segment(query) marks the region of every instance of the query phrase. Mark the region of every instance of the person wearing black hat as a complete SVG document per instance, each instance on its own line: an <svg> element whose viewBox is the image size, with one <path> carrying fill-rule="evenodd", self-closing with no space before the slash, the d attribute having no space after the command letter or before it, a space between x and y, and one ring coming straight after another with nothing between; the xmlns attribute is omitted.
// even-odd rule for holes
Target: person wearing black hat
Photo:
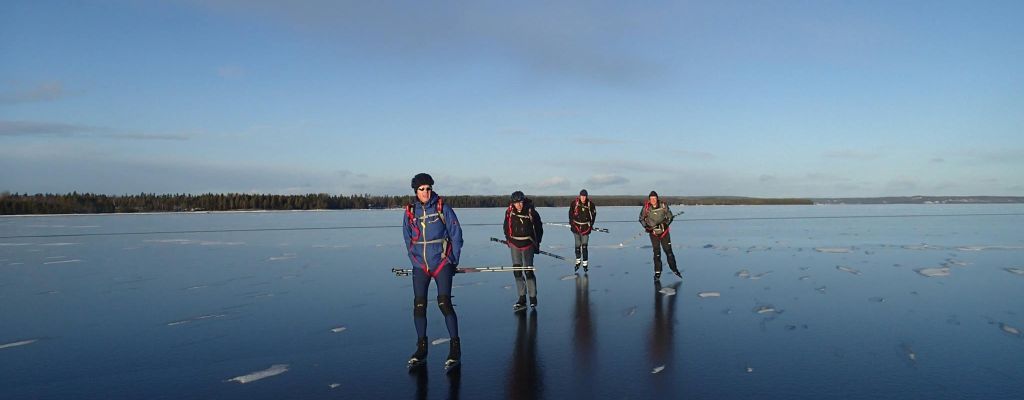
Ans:
<svg viewBox="0 0 1024 400"><path fill-rule="evenodd" d="M581 265L586 273L588 270L588 250L589 234L591 233L596 216L596 206L589 200L587 190L584 189L579 192L579 196L573 201L569 209L569 215L570 227L573 234L575 242L575 264L574 271L578 271Z"/></svg>
<svg viewBox="0 0 1024 400"><path fill-rule="evenodd" d="M418 337L417 349L408 362L409 367L416 367L424 364L427 356L426 313L428 287L431 279L435 281L437 292L437 304L444 317L450 339L450 350L444 368L451 368L459 364L461 355L461 345L458 328L458 319L451 301L452 283L463 245L462 230L455 212L445 201L432 190L434 182L431 176L425 173L419 173L413 178L411 184L416 199L407 205L403 223L403 235L411 264L414 296L414 323Z"/></svg>
<svg viewBox="0 0 1024 400"><path fill-rule="evenodd" d="M669 267L675 275L681 278L681 274L677 268L676 260L672 249L669 225L673 222L674 216L666 203L659 201L658 193L651 191L648 199L640 213L639 221L649 234L653 249L654 273L654 279L659 280L662 272L661 251L664 250L668 259Z"/></svg>
<svg viewBox="0 0 1024 400"><path fill-rule="evenodd" d="M534 208L531 200L520 191L514 191L511 196L510 203L506 211L503 228L511 253L513 267L532 267L535 252L539 252L543 233L543 224L540 216ZM518 311L526 308L526 297L529 293L530 306L535 308L537 304L537 295L536 278L533 271L513 271L519 297L517 302L513 305L513 309Z"/></svg>

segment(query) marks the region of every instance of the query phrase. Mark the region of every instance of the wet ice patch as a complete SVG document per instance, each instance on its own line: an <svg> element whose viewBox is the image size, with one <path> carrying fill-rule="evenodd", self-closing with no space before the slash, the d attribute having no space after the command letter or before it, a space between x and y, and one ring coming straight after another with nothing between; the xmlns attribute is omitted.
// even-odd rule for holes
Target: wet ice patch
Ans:
<svg viewBox="0 0 1024 400"><path fill-rule="evenodd" d="M845 272L856 275L860 275L861 273L862 272L854 268L846 266L840 266L842 265L836 267L837 270Z"/></svg>
<svg viewBox="0 0 1024 400"><path fill-rule="evenodd" d="M915 269L914 271L923 276L928 277L944 277L950 275L950 267L940 267L938 268L923 268Z"/></svg>
<svg viewBox="0 0 1024 400"><path fill-rule="evenodd" d="M346 329L347 331L347 327L343 326L339 326L331 329L329 330L333 333L340 333L345 331Z"/></svg>
<svg viewBox="0 0 1024 400"><path fill-rule="evenodd" d="M1020 268L1012 267L1006 267L1008 268L1004 268L1004 270L1013 274L1020 275L1024 276L1024 269Z"/></svg>
<svg viewBox="0 0 1024 400"><path fill-rule="evenodd" d="M267 369L253 372L248 374L235 377L227 380L226 382L236 382L243 384L253 382L262 379L282 374L289 370L289 364L275 364Z"/></svg>

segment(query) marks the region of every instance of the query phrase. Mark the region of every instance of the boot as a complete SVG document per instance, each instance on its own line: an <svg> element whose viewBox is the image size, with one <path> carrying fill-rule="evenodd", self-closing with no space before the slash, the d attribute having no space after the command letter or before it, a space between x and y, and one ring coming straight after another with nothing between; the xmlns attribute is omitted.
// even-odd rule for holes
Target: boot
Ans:
<svg viewBox="0 0 1024 400"><path fill-rule="evenodd" d="M513 310L518 311L526 308L526 297L524 296L520 296L517 302L513 305Z"/></svg>
<svg viewBox="0 0 1024 400"><path fill-rule="evenodd" d="M412 355L408 362L409 366L416 366L424 364L426 360L428 353L428 346L427 337L420 337L417 342L417 348L416 352Z"/></svg>
<svg viewBox="0 0 1024 400"><path fill-rule="evenodd" d="M588 262L587 260L583 260L581 264L581 265L583 268L585 273L588 272Z"/></svg>
<svg viewBox="0 0 1024 400"><path fill-rule="evenodd" d="M530 305L532 308L536 308L537 304L537 298L535 297L530 297Z"/></svg>
<svg viewBox="0 0 1024 400"><path fill-rule="evenodd" d="M445 369L449 370L459 365L461 357L461 343L459 337L452 337L450 343L450 347L449 354L445 363Z"/></svg>

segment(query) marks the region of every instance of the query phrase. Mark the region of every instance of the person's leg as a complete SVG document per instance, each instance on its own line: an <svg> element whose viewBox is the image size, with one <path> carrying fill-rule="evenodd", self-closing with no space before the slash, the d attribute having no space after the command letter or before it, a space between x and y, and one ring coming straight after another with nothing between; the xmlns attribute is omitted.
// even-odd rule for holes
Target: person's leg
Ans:
<svg viewBox="0 0 1024 400"><path fill-rule="evenodd" d="M525 276L525 280L530 300L531 306L536 306L537 288L535 275L534 271L526 271ZM534 255L532 247L523 252L523 256L524 266L533 267L534 265Z"/></svg>
<svg viewBox="0 0 1024 400"><path fill-rule="evenodd" d="M582 249L583 243L582 235L578 234L580 233L573 232L574 239L575 259L575 269L578 269L583 259L583 254L584 254Z"/></svg>
<svg viewBox="0 0 1024 400"><path fill-rule="evenodd" d="M526 301L526 281L522 271L513 271L513 275L515 280L519 300L516 304L525 305ZM515 248L510 248L513 265L512 268L524 266L523 262L524 260L524 252Z"/></svg>
<svg viewBox="0 0 1024 400"><path fill-rule="evenodd" d="M461 357L461 345L458 326L458 321L452 300L452 283L455 272L455 268L446 267L434 278L437 286L438 295L437 299L439 308L445 319L450 338L450 349L446 363L446 367L453 363L457 363Z"/></svg>
<svg viewBox="0 0 1024 400"><path fill-rule="evenodd" d="M455 269L447 266L433 279L436 281L438 297L437 295L438 306L445 320L450 337L459 337L458 324L458 319L451 300L452 289L452 285Z"/></svg>
<svg viewBox="0 0 1024 400"><path fill-rule="evenodd" d="M581 243L580 248L581 246L582 260L581 265L586 272L588 268L588 252L589 234L587 235L582 235L581 239Z"/></svg>
<svg viewBox="0 0 1024 400"><path fill-rule="evenodd" d="M681 274L677 267L676 260L674 253L672 249L671 238L670 233L666 233L664 237L660 240L662 249L664 250L666 254L669 267L677 276L681 277Z"/></svg>
<svg viewBox="0 0 1024 400"><path fill-rule="evenodd" d="M426 334L427 318L426 320L427 291L430 279L422 269L414 267L412 273L414 297L414 307L413 311L414 323L417 334L417 348L415 352L411 357L409 361L410 365L415 365L423 363L427 356L427 339Z"/></svg>
<svg viewBox="0 0 1024 400"><path fill-rule="evenodd" d="M656 235L650 234L649 237L652 245L655 279L659 279L662 269L661 254L660 243L660 239Z"/></svg>

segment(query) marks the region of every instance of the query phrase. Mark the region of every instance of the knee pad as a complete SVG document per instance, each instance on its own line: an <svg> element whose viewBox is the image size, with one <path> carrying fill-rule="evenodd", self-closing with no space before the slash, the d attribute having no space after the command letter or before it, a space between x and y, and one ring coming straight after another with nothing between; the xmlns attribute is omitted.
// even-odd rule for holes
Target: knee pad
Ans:
<svg viewBox="0 0 1024 400"><path fill-rule="evenodd" d="M416 297L414 300L414 316L419 317L426 317L426 309L427 301L425 297Z"/></svg>
<svg viewBox="0 0 1024 400"><path fill-rule="evenodd" d="M446 316L455 314L454 308L451 302L451 296L447 295L439 295L437 298L438 306L442 314Z"/></svg>

